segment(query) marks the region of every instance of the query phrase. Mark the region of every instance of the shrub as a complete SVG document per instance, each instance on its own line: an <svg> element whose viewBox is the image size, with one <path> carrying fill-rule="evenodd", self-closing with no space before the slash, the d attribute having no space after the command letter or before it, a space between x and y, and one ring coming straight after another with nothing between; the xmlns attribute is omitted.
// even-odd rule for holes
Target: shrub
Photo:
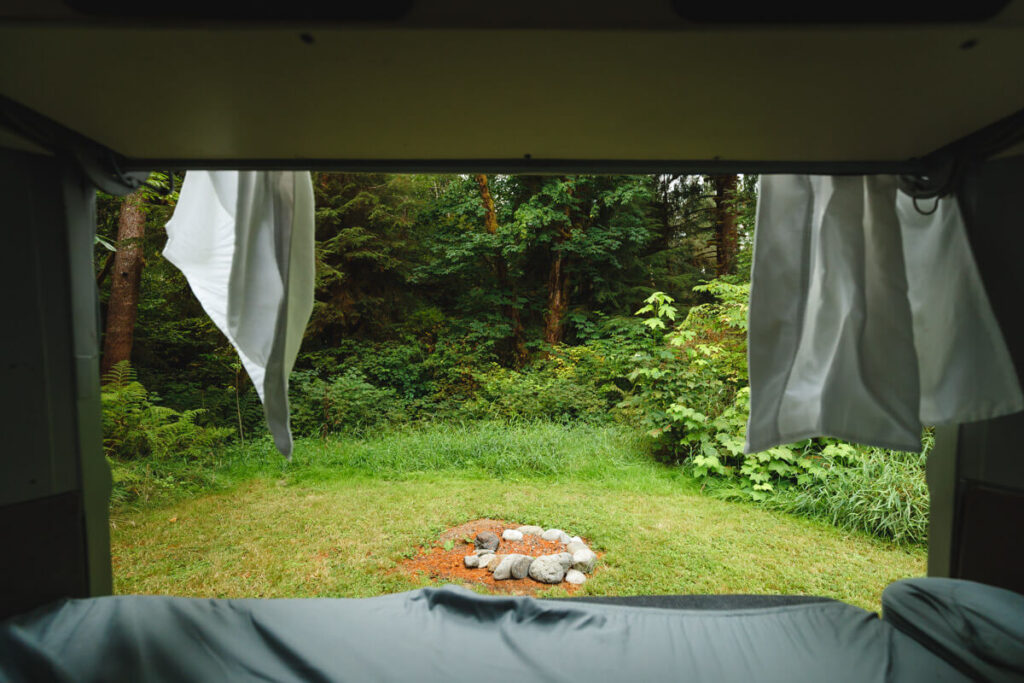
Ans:
<svg viewBox="0 0 1024 683"><path fill-rule="evenodd" d="M643 334L639 339L628 334L615 334L590 340L583 346L557 346L550 349L547 357L534 365L534 369L549 372L561 378L572 382L589 391L594 390L601 396L604 403L602 417L618 405L633 386L626 376L632 368L632 357L639 353L653 351L652 339L644 327L642 331L635 328L630 332Z"/></svg>
<svg viewBox="0 0 1024 683"><path fill-rule="evenodd" d="M692 307L683 322L669 329L668 325L677 319L673 298L658 291L651 295L637 314L648 316L644 322L659 343L651 352L634 354L634 368L628 376L636 388L619 406L635 415L664 457L676 462L686 462L697 478L712 476L737 477L751 498L762 499L773 489L772 480L806 481L815 475L815 462L807 457L804 446L774 448L763 453L743 455L744 436L749 403L746 363L746 308L749 286L714 281L695 289L715 296L717 301Z"/></svg>
<svg viewBox="0 0 1024 683"><path fill-rule="evenodd" d="M720 496L754 499L774 508L828 520L840 527L860 530L901 543L924 542L927 527L928 495L923 468L932 436L925 435L925 452L919 455L858 446L831 439L807 440L752 454L743 454L749 400L745 356L746 286L714 281L699 290L716 296L719 301L692 308L683 323L667 329L676 316L672 299L661 293L652 294L638 314L648 316L645 322L661 343L652 353L634 355L636 365L629 377L637 386L620 406L635 413L663 456L684 466Z"/></svg>
<svg viewBox="0 0 1024 683"><path fill-rule="evenodd" d="M123 461L147 458L157 460L167 459L192 460L208 457L224 444L233 432L231 428L199 426L196 420L204 413L202 409L188 410L180 412L158 404L158 398L138 382L127 361L117 364L104 378L101 396L103 415L104 448L108 458Z"/></svg>
<svg viewBox="0 0 1024 683"><path fill-rule="evenodd" d="M419 397L431 392L432 388L431 378L424 364L426 352L415 340L383 342L367 346L361 353L349 359L347 369L353 370L364 378L366 382L378 387L387 387L403 398Z"/></svg>
<svg viewBox="0 0 1024 683"><path fill-rule="evenodd" d="M562 423L576 421L592 423L609 420L609 406L600 390L591 384L582 383L575 377L542 368L526 371L514 371L494 365L489 371L476 373L479 388L474 398L465 404L464 411L467 417L505 420L548 421Z"/></svg>
<svg viewBox="0 0 1024 683"><path fill-rule="evenodd" d="M806 486L785 489L765 501L770 507L788 512L821 518L841 528L863 531L902 544L927 543L929 498L925 474L925 462L935 437L925 433L923 453L904 453L875 448L860 448L842 444L855 454L840 455L825 448L822 453L824 476Z"/></svg>
<svg viewBox="0 0 1024 683"><path fill-rule="evenodd" d="M113 480L112 501L124 503L138 499L147 500L158 494L184 490L194 491L210 486L209 475L201 465L213 463L217 458L234 429L202 426L196 423L203 410L177 411L157 404L159 399L136 380L135 374L127 362L117 364L105 378L101 393L104 445Z"/></svg>
<svg viewBox="0 0 1024 683"><path fill-rule="evenodd" d="M365 376L355 370L351 370L329 380L321 379L316 373L309 371L299 371L292 374L290 394L292 427L295 434L309 436L325 436L331 433L361 433L369 428L401 419L405 415L404 405L393 389L375 387L366 380Z"/></svg>

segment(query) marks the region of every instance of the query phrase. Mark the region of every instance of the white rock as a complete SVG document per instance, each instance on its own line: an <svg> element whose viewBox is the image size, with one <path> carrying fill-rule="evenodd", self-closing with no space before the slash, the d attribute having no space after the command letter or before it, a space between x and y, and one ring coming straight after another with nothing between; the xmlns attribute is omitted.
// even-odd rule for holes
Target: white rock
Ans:
<svg viewBox="0 0 1024 683"><path fill-rule="evenodd" d="M546 555L534 559L530 566L528 571L530 578L542 583L556 584L561 582L565 574L565 570L562 565L557 556L551 555Z"/></svg>
<svg viewBox="0 0 1024 683"><path fill-rule="evenodd" d="M490 554L482 555L478 556L477 567L482 568L486 568L487 564L496 556L492 553Z"/></svg>
<svg viewBox="0 0 1024 683"><path fill-rule="evenodd" d="M502 535L502 539L506 541L519 541L523 539L523 534L521 531L510 529L506 529Z"/></svg>
<svg viewBox="0 0 1024 683"><path fill-rule="evenodd" d="M579 541L572 541L566 545L566 552L570 553L574 553L580 550L584 549L588 549L586 545Z"/></svg>
<svg viewBox="0 0 1024 683"><path fill-rule="evenodd" d="M597 555L592 551L588 549L582 549L572 555L572 567L584 573L591 573L596 565L597 559Z"/></svg>
<svg viewBox="0 0 1024 683"><path fill-rule="evenodd" d="M511 571L512 578L517 579L522 579L527 577L529 572L529 568L533 562L534 558L530 556L520 555L515 555L516 559L512 566Z"/></svg>
<svg viewBox="0 0 1024 683"><path fill-rule="evenodd" d="M479 561L480 557L476 555L470 555L464 557L464 561L465 567L470 568L477 568L479 565Z"/></svg>
<svg viewBox="0 0 1024 683"><path fill-rule="evenodd" d="M513 566L521 555L512 554L504 557L494 570L493 575L495 580L506 580L511 578L511 572Z"/></svg>
<svg viewBox="0 0 1024 683"><path fill-rule="evenodd" d="M523 525L516 530L525 535L531 535L540 536L544 533L544 529L542 527L530 525Z"/></svg>
<svg viewBox="0 0 1024 683"><path fill-rule="evenodd" d="M563 536L566 536L565 532L559 529L552 528L545 531L541 534L541 538L544 540L553 542L558 541L565 542L561 540Z"/></svg>
<svg viewBox="0 0 1024 683"><path fill-rule="evenodd" d="M552 556L557 558L564 570L568 570L573 564L573 554L566 552L561 552L563 553L558 553Z"/></svg>
<svg viewBox="0 0 1024 683"><path fill-rule="evenodd" d="M569 583L578 585L584 583L588 578L581 572L575 569L570 569L565 576L565 580Z"/></svg>
<svg viewBox="0 0 1024 683"><path fill-rule="evenodd" d="M583 540L578 536L574 536L570 539L569 543L583 543Z"/></svg>

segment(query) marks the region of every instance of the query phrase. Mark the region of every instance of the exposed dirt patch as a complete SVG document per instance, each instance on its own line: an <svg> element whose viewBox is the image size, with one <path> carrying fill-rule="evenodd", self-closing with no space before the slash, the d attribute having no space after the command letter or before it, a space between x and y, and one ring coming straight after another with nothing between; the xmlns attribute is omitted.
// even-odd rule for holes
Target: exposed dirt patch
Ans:
<svg viewBox="0 0 1024 683"><path fill-rule="evenodd" d="M450 528L441 534L436 545L420 548L418 554L400 565L400 569L414 574L423 573L433 578L447 581L486 586L490 592L517 595L532 595L553 587L549 584L542 584L527 578L496 581L487 569L465 568L463 557L473 554L475 547L472 541L479 532L490 531L500 537L504 529L517 529L522 524L484 518ZM565 547L562 543L542 540L539 536L526 535L521 541L502 541L497 552L501 554L517 553L534 557L562 552ZM563 581L558 585L571 594L580 587ZM444 546L449 542L454 543L449 551Z"/></svg>

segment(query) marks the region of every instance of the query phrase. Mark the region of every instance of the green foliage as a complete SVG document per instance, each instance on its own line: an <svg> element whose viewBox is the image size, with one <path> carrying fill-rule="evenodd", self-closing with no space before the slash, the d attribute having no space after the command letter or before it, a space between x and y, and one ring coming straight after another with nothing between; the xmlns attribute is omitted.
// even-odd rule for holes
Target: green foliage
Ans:
<svg viewBox="0 0 1024 683"><path fill-rule="evenodd" d="M673 298L661 292L653 293L637 313L646 316L645 324L660 343L649 352L634 355L635 366L628 376L637 389L621 403L621 407L638 413L640 422L665 455L678 461L690 459L696 476L742 474L750 484L751 491L765 490L764 469L772 463L742 462L742 438L746 416L745 303L749 286L715 281L699 287L700 291L716 295L717 301L692 307L683 321L669 329L676 316ZM783 469L777 464L770 471Z"/></svg>
<svg viewBox="0 0 1024 683"><path fill-rule="evenodd" d="M821 466L825 474L805 486L788 488L765 501L770 507L792 513L821 518L841 528L866 532L902 545L927 543L929 498L925 474L925 462L935 439L927 432L923 438L923 453L903 453L875 448L857 447L847 444L828 445L821 451Z"/></svg>
<svg viewBox="0 0 1024 683"><path fill-rule="evenodd" d="M833 439L807 440L751 454L742 453L749 407L745 352L747 285L715 280L696 289L715 296L715 301L693 307L683 322L670 328L675 312L672 298L660 292L650 296L638 313L660 344L653 352L634 354L636 366L628 376L637 386L620 406L634 411L662 456L685 465L686 470L719 495L757 501L776 509L825 519L838 526L862 531L903 544L926 541L928 498L923 465L933 437L925 435L924 454L907 454L850 444Z"/></svg>
<svg viewBox="0 0 1024 683"><path fill-rule="evenodd" d="M688 307L698 260L692 236L711 229L703 210L713 205L697 176L490 176L498 223L497 232L485 230L480 188L473 176L445 176L320 173L313 176L316 205L316 303L298 368L315 370L324 381L354 369L375 387L394 389L415 416L454 413L476 388L475 374L495 362L517 369L525 365L513 343L515 331L507 311L518 310L525 346L535 361L557 352L541 343L546 304L548 271L554 258L563 258L571 274L565 342L593 347L605 361L604 372L623 362L611 352L619 340L635 348L641 339L622 322L644 289L659 282ZM205 315L181 274L160 255L166 240L165 226L178 195L162 196L148 190L143 193L147 217L141 292L132 361L144 385L158 391L165 406L181 411L201 406L200 425L232 425L239 439L263 434L261 406L231 347ZM116 241L120 199L100 194L95 262L104 306L109 292L109 249ZM603 379L625 390L624 372ZM155 173L151 182L166 185L168 178Z"/></svg>
<svg viewBox="0 0 1024 683"><path fill-rule="evenodd" d="M203 410L197 409L180 412L158 404L158 398L137 381L135 374L126 361L116 365L104 379L101 395L103 414L104 448L108 457L117 460L130 460L142 458L160 459L202 459L211 455L233 431L229 428L202 427L196 423Z"/></svg>
<svg viewBox="0 0 1024 683"><path fill-rule="evenodd" d="M155 489L168 488L195 483L194 476L187 473L187 469L197 463L214 460L232 432L230 428L201 426L196 422L202 410L177 411L158 404L158 398L139 383L127 361L117 364L105 378L101 393L105 452L111 465L114 482L114 499L123 501L150 497Z"/></svg>
<svg viewBox="0 0 1024 683"><path fill-rule="evenodd" d="M510 340L515 331L506 311L518 310L530 350L544 351L539 334L546 308L549 269L553 261L561 258L573 284L569 295L577 315L595 312L620 314L628 312L634 290L654 274L645 260L655 241L656 229L647 209L653 197L653 178L646 176L490 176L489 187L495 206L498 226L493 233L484 228L485 211L476 178L470 176L451 178L425 207L420 220L431 227L424 235L423 261L414 268L412 282L427 291L438 293L433 301L464 321L471 343L494 352L507 365L513 365ZM572 337L574 319L568 320Z"/></svg>
<svg viewBox="0 0 1024 683"><path fill-rule="evenodd" d="M314 176L316 210L316 301L307 336L309 342L319 348L329 348L349 336L378 333L398 316L415 307L415 299L408 287L408 279L419 253L420 212L434 181L430 176L367 174L319 173Z"/></svg>
<svg viewBox="0 0 1024 683"><path fill-rule="evenodd" d="M582 381L569 370L560 371L540 368L524 372L514 371L494 365L487 371L477 373L476 378L479 387L474 397L463 409L465 415L475 418L536 421L547 420L560 423L608 421L610 406L600 390L591 384Z"/></svg>
<svg viewBox="0 0 1024 683"><path fill-rule="evenodd" d="M367 382L365 376L354 369L326 381L310 371L293 372L290 388L290 399L293 431L298 435L311 436L323 436L336 433L361 433L385 423L397 421L403 414L404 406L394 390L378 388Z"/></svg>

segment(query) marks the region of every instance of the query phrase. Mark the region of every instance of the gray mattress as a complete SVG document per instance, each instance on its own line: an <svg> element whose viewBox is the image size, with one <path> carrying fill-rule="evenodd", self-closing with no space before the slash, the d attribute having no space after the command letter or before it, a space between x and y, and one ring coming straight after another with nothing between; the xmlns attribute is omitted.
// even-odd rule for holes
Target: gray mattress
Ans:
<svg viewBox="0 0 1024 683"><path fill-rule="evenodd" d="M458 587L431 588L367 599L202 599L149 596L123 596L63 601L0 624L0 680L135 681L577 681L911 681L1020 680L1024 677L1024 596L968 582L923 578L895 583L885 591L883 617L836 601L803 601L773 606L718 609L673 608L479 595Z"/></svg>

